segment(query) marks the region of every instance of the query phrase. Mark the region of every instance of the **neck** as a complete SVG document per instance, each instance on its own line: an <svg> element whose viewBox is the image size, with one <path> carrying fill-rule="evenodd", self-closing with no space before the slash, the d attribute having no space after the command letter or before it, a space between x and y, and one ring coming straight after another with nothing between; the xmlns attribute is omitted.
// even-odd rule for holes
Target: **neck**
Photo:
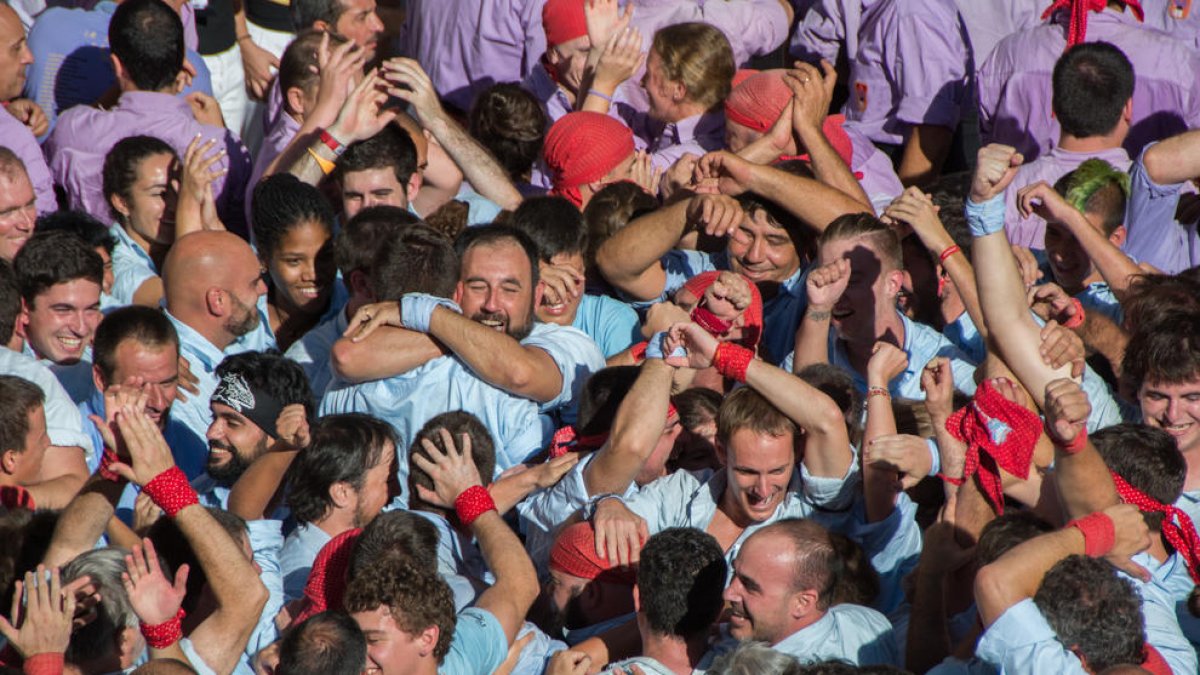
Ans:
<svg viewBox="0 0 1200 675"><path fill-rule="evenodd" d="M276 336L276 340L282 345L289 344L312 328L319 322L320 314L309 314L300 311L272 288L269 298L268 307L268 313L272 329Z"/></svg>
<svg viewBox="0 0 1200 675"><path fill-rule="evenodd" d="M790 637L806 629L821 620L826 614L828 610L816 610L792 622L790 627L791 631L774 642L772 646L776 645Z"/></svg>
<svg viewBox="0 0 1200 675"><path fill-rule="evenodd" d="M1059 140L1059 147L1066 151L1080 153L1094 153L1121 147L1126 134L1120 132L1118 128L1103 136L1077 137L1066 133L1062 133Z"/></svg>
<svg viewBox="0 0 1200 675"><path fill-rule="evenodd" d="M123 230L154 262L157 268L161 269L167 253L169 249L169 245L162 245L151 241L142 235L126 221L119 224Z"/></svg>
<svg viewBox="0 0 1200 675"><path fill-rule="evenodd" d="M707 652L707 645L704 634L687 642L683 637L662 635L646 628L641 620L642 628L643 655L654 659L678 675L689 675Z"/></svg>
<svg viewBox="0 0 1200 675"><path fill-rule="evenodd" d="M732 493L727 487L722 496L717 509L732 523L741 530L752 525L755 521L743 512L736 501Z"/></svg>
<svg viewBox="0 0 1200 675"><path fill-rule="evenodd" d="M166 309L179 321L194 330L210 342L213 346L222 351L230 345L236 338L218 323L209 320L207 313L202 315L193 313L187 310L182 310L178 313L169 304Z"/></svg>
<svg viewBox="0 0 1200 675"><path fill-rule="evenodd" d="M335 507L324 517L318 521L310 523L324 532L332 538L337 536L355 527L354 518L354 514L347 509L343 509Z"/></svg>
<svg viewBox="0 0 1200 675"><path fill-rule="evenodd" d="M662 121L666 123L675 123L691 117L702 114L707 110L696 103L689 100L684 100L665 112Z"/></svg>

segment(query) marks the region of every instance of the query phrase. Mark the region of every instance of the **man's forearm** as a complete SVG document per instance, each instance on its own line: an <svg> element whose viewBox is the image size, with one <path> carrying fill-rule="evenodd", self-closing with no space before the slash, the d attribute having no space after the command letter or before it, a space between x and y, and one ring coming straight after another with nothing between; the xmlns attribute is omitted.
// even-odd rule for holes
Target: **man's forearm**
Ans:
<svg viewBox="0 0 1200 675"><path fill-rule="evenodd" d="M605 278L620 290L630 293L640 300L653 300L661 294L665 279L664 274L656 292L652 294L645 289L638 289L636 284L647 271L660 264L661 257L672 249L686 231L688 200L683 200L636 219L612 235L597 251L597 264Z"/></svg>
<svg viewBox="0 0 1200 675"><path fill-rule="evenodd" d="M83 458L83 448L53 446L47 450L43 465L43 480L26 486L38 508L54 509L65 507L77 494L88 478L87 465Z"/></svg>
<svg viewBox="0 0 1200 675"><path fill-rule="evenodd" d="M1129 340L1129 334L1107 316L1098 312L1091 312L1086 315L1084 323L1080 330L1080 335L1086 347L1097 352L1106 358L1118 379L1122 374L1123 361L1125 350Z"/></svg>
<svg viewBox="0 0 1200 675"><path fill-rule="evenodd" d="M875 212L859 185L857 193L862 196L862 202L854 196L816 180L790 174L772 167L756 168L756 178L752 187L754 192L779 205L819 234L836 218L849 213Z"/></svg>
<svg viewBox="0 0 1200 675"><path fill-rule="evenodd" d="M1147 174L1153 182L1164 185L1180 183L1200 176L1200 130L1193 130L1164 140L1147 149L1143 159Z"/></svg>
<svg viewBox="0 0 1200 675"><path fill-rule="evenodd" d="M428 127L430 132L463 172L466 179L477 192L506 210L515 210L523 200L521 196L505 171L491 155L476 141L472 138L455 122L446 115L441 115L429 121Z"/></svg>
<svg viewBox="0 0 1200 675"><path fill-rule="evenodd" d="M108 522L115 512L115 506L125 486L125 481L113 482L94 474L59 517L50 545L42 561L48 567L62 566L82 552L92 549L103 533Z"/></svg>
<svg viewBox="0 0 1200 675"><path fill-rule="evenodd" d="M874 209L860 182L855 178L851 169L836 151L819 127L799 129L801 140L809 154L812 171L818 181L841 192L874 213Z"/></svg>
<svg viewBox="0 0 1200 675"><path fill-rule="evenodd" d="M828 363L828 340L831 317L831 308L809 306L803 317L796 337L793 356L793 372L798 373L809 365Z"/></svg>
<svg viewBox="0 0 1200 675"><path fill-rule="evenodd" d="M228 499L228 510L248 521L257 520L264 518L274 497L279 491L284 476L299 451L293 450L269 452L253 462L236 482L230 491Z"/></svg>
<svg viewBox="0 0 1200 675"><path fill-rule="evenodd" d="M607 446L602 449L584 471L584 479L589 495L624 492L634 480L656 445L662 434L668 408L674 370L660 359L648 359L642 366L637 379L622 401L615 417Z"/></svg>
<svg viewBox="0 0 1200 675"><path fill-rule="evenodd" d="M429 324L429 334L457 355L480 378L492 385L515 395L541 402L551 401L559 395L563 387L562 375L553 359L542 349L524 346L510 336L499 333L467 317L440 306L433 311Z"/></svg>
<svg viewBox="0 0 1200 675"><path fill-rule="evenodd" d="M853 460L844 419L840 410L832 399L794 375L759 360L753 360L746 371L746 384L753 388L805 431L807 437L804 465L813 476L840 478L845 476Z"/></svg>
<svg viewBox="0 0 1200 675"><path fill-rule="evenodd" d="M360 342L354 342L348 338L339 338L331 350L330 362L332 371L341 379L354 383L386 378L406 373L444 354L443 348L430 336L414 331L385 326L378 329Z"/></svg>
<svg viewBox="0 0 1200 675"><path fill-rule="evenodd" d="M976 601L985 626L990 626L1010 607L1027 598L1031 598L1037 591L1045 574L1059 561L1071 554L1084 554L1084 537L1077 528L1067 528L1035 537L1011 549L997 560L981 569L976 578Z"/></svg>
<svg viewBox="0 0 1200 675"><path fill-rule="evenodd" d="M472 523L471 528L478 542L483 558L497 581L479 597L476 606L492 613L504 628L509 644L513 641L523 622L525 615L538 592L537 575L532 563L520 541L496 511L491 511L481 515Z"/></svg>

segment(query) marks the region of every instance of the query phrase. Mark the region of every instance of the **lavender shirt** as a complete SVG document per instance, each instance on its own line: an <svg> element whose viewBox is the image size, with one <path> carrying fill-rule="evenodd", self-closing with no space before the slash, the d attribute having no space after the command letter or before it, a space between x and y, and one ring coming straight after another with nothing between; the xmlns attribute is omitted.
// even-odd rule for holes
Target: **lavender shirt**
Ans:
<svg viewBox="0 0 1200 675"><path fill-rule="evenodd" d="M634 6L633 25L641 31L646 49L650 47L654 34L663 27L686 22L705 22L721 30L729 40L736 65L746 64L752 57L770 53L786 41L789 27L786 12L779 0L632 0Z"/></svg>
<svg viewBox="0 0 1200 675"><path fill-rule="evenodd" d="M1130 171L1131 193L1127 204L1125 221L1127 236L1122 250L1136 260L1152 265L1167 274L1175 274L1200 263L1200 237L1196 223L1180 223L1175 217L1181 193L1186 190L1187 183L1164 185L1156 184L1147 173L1140 155Z"/></svg>
<svg viewBox="0 0 1200 675"><path fill-rule="evenodd" d="M725 121L723 112L712 112L695 115L673 123L664 123L654 120L644 113L636 113L628 116L623 108L621 112L625 122L635 133L635 146L650 153L653 165L665 171L687 152L701 157L708 152L724 148Z"/></svg>
<svg viewBox="0 0 1200 675"><path fill-rule="evenodd" d="M1173 37L1188 44L1194 48L1200 48L1200 7L1192 7L1194 0L1142 0L1146 25L1168 33Z"/></svg>
<svg viewBox="0 0 1200 675"><path fill-rule="evenodd" d="M443 99L466 112L476 95L493 84L521 80L533 70L547 47L540 15L546 0L409 0L405 22L399 38L400 53L420 62L430 77L436 90Z"/></svg>
<svg viewBox="0 0 1200 675"><path fill-rule="evenodd" d="M999 41L1011 34L1036 26L1040 21L1041 14L1051 3L1046 0L1006 0L999 2L972 0L955 0L969 37L973 55L976 63L982 63Z"/></svg>
<svg viewBox="0 0 1200 675"><path fill-rule="evenodd" d="M859 181L876 212L880 212L904 191L890 158L873 144L861 131L848 127L843 127L851 140L853 149L850 167L853 172L861 175Z"/></svg>
<svg viewBox="0 0 1200 675"><path fill-rule="evenodd" d="M817 0L807 13L801 16L790 44L790 54L802 60L816 64L823 58L836 65L843 46L848 61L855 60L859 47L859 31L863 9L861 0Z"/></svg>
<svg viewBox="0 0 1200 675"><path fill-rule="evenodd" d="M967 91L968 65L971 59L965 30L952 0L868 0L863 7L857 53L850 63L850 97L843 109L849 126L856 127L875 143L902 144L910 125L957 126Z"/></svg>
<svg viewBox="0 0 1200 675"><path fill-rule="evenodd" d="M213 182L219 213L225 225L236 231L244 223L243 202L245 186L251 170L250 156L236 134L222 127L209 126L196 121L187 102L163 93L131 91L124 93L113 110L101 110L85 106L76 106L62 113L55 128L43 146L54 180L66 190L71 208L81 208L103 222L111 220L111 211L102 193L102 169L106 153L120 140L136 134L145 134L160 138L169 144L181 158L194 138L199 134L205 140L215 139L228 155L217 164L230 172Z"/></svg>
<svg viewBox="0 0 1200 675"><path fill-rule="evenodd" d="M1061 15L1056 20L1010 36L1000 42L979 70L977 81L979 99L981 136L984 143L997 142L1014 146L1030 160L1050 150L1060 135L1060 127L1052 115L1052 70L1065 48L1065 16ZM1123 145L1131 156L1136 156L1147 143L1177 134L1200 125L1200 55L1186 45L1161 32L1142 25L1130 14L1107 11L1089 14L1087 41L1107 41L1122 50L1132 63L1137 78L1133 98L1132 127Z"/></svg>
<svg viewBox="0 0 1200 675"><path fill-rule="evenodd" d="M1030 185L1043 181L1053 186L1061 177L1074 170L1086 160L1094 158L1106 161L1118 170L1128 171L1132 162L1126 150L1120 147L1093 152L1070 152L1054 146L1049 152L1032 162L1021 166L1005 193L1006 208L1005 217L1006 233L1011 244L1034 249L1044 249L1045 221L1034 214L1027 218L1022 218L1017 207L1017 195L1019 190Z"/></svg>
<svg viewBox="0 0 1200 675"><path fill-rule="evenodd" d="M54 182L44 157L36 139L28 128L5 109L0 106L0 146L6 147L22 160L35 193L38 215L52 213L58 209L54 191ZM110 219L106 211L106 215L102 222L106 222Z"/></svg>

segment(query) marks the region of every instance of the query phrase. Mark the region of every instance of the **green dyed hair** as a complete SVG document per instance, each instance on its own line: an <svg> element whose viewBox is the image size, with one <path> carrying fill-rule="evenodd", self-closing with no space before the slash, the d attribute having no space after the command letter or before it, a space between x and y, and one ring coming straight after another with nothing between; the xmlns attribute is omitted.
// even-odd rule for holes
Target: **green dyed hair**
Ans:
<svg viewBox="0 0 1200 675"><path fill-rule="evenodd" d="M1106 161L1094 158L1086 160L1073 171L1065 175L1056 183L1055 188L1067 202L1081 212L1092 214L1101 218L1101 226L1106 236L1111 235L1116 228L1123 224L1126 203L1130 190L1130 179L1128 174L1115 168Z"/></svg>

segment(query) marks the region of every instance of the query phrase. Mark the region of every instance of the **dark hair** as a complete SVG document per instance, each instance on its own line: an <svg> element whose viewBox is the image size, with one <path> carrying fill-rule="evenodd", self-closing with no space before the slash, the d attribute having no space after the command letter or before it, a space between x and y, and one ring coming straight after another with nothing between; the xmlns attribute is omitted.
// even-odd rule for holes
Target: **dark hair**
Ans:
<svg viewBox="0 0 1200 675"><path fill-rule="evenodd" d="M466 257L467 252L478 246L494 246L506 242L515 243L524 251L529 261L531 272L531 289L537 286L539 279L539 272L538 263L539 257L537 248L533 241L523 232L509 225L493 224L468 228L455 240L455 248L459 256L460 261Z"/></svg>
<svg viewBox="0 0 1200 675"><path fill-rule="evenodd" d="M688 638L707 632L718 616L722 607L727 567L723 551L712 535L694 528L669 528L650 537L641 551L637 574L637 586L640 599L640 610L650 629L660 634Z"/></svg>
<svg viewBox="0 0 1200 675"><path fill-rule="evenodd" d="M337 161L333 177L340 183L346 173L391 167L398 182L407 189L407 184L412 175L418 171L418 158L416 146L406 131L394 125L388 125L372 137L350 144ZM406 195L411 199L412 195Z"/></svg>
<svg viewBox="0 0 1200 675"><path fill-rule="evenodd" d="M104 225L89 214L80 210L61 210L39 216L35 228L36 232L45 232L64 231L75 235L93 248L98 248L102 247L111 255L116 243L116 239L111 233L108 226Z"/></svg>
<svg viewBox="0 0 1200 675"><path fill-rule="evenodd" d="M255 186L253 194L252 212L253 227L259 258L264 261L270 260L280 242L291 229L310 222L319 224L332 236L335 215L332 207L317 188L301 181L291 174L279 173L265 178Z"/></svg>
<svg viewBox="0 0 1200 675"><path fill-rule="evenodd" d="M12 262L20 294L25 303L33 307L38 296L55 285L81 279L95 282L99 287L103 280L103 261L99 254L79 237L71 233L60 231L35 233L19 251Z"/></svg>
<svg viewBox="0 0 1200 675"><path fill-rule="evenodd" d="M312 523L324 518L335 506L329 492L334 483L346 482L356 491L362 490L367 471L379 465L389 442L396 447L396 436L391 425L370 415L358 413L328 415L316 419L312 426L310 444L299 452L287 472L288 503L297 522Z"/></svg>
<svg viewBox="0 0 1200 675"><path fill-rule="evenodd" d="M138 90L156 92L172 85L183 66L185 54L183 27L179 14L161 0L125 0L116 7L109 24L108 37L111 53L117 57Z"/></svg>
<svg viewBox="0 0 1200 675"><path fill-rule="evenodd" d="M587 246L587 232L581 211L565 198L558 195L527 198L513 213L509 221L511 226L527 235L534 244L541 262L550 262L553 257L562 254L582 254Z"/></svg>
<svg viewBox="0 0 1200 675"><path fill-rule="evenodd" d="M979 537L975 553L980 566L989 564L997 560L1008 551L1022 543L1054 529L1051 525L1030 511L1007 510L1004 514L996 517L984 525Z"/></svg>
<svg viewBox="0 0 1200 675"><path fill-rule="evenodd" d="M855 431L860 424L863 403L862 396L849 373L845 369L825 363L815 363L803 368L797 375L803 381L830 397L842 412L848 428Z"/></svg>
<svg viewBox="0 0 1200 675"><path fill-rule="evenodd" d="M409 449L409 462L408 487L410 504L415 504L421 501L418 496L417 485L433 490L434 484L430 476L411 459L419 455L429 460L428 451L423 447L422 440L429 440L439 451L446 452L446 448L439 430L443 428L449 433L459 452L463 451L461 437L464 433L470 437L473 461L485 485L490 484L495 474L495 446L490 432L478 418L470 413L461 410L442 413L429 420L414 437Z"/></svg>
<svg viewBox="0 0 1200 675"><path fill-rule="evenodd" d="M471 217L470 210L470 205L466 202L456 199L451 199L426 216L425 221L428 226L452 241L460 235L470 224ZM501 215L509 212L501 212Z"/></svg>
<svg viewBox="0 0 1200 675"><path fill-rule="evenodd" d="M469 131L497 160L513 181L519 180L528 173L541 154L547 123L546 114L536 98L517 83L503 83L493 85L479 94L476 98L469 115Z"/></svg>
<svg viewBox="0 0 1200 675"><path fill-rule="evenodd" d="M1200 269L1192 268L1175 275L1157 274L1144 274L1132 278L1126 295L1121 302L1125 318L1125 325L1140 330L1154 330L1154 326L1165 320L1186 314L1200 315L1200 279L1196 278Z"/></svg>
<svg viewBox="0 0 1200 675"><path fill-rule="evenodd" d="M194 612L207 582L206 572L196 556L192 547L174 520L164 517L155 521L145 536L152 541L160 559L172 575L185 563L190 567L186 585L186 593L183 603L183 609L190 614ZM226 510L209 507L204 508L240 548L243 540L249 538L246 520Z"/></svg>
<svg viewBox="0 0 1200 675"><path fill-rule="evenodd" d="M328 47L331 49L346 42L345 38L332 33L314 29L307 29L300 32L284 51L280 59L278 70L278 83L284 106L290 108L287 91L292 88L298 88L306 92L318 85L320 77L317 71L318 61L318 52L322 41L327 34L329 40Z"/></svg>
<svg viewBox="0 0 1200 675"><path fill-rule="evenodd" d="M45 397L41 388L26 379L13 375L0 375L0 453L11 450L24 453L26 437L29 431L29 414L44 403Z"/></svg>
<svg viewBox="0 0 1200 675"><path fill-rule="evenodd" d="M335 262L343 277L347 279L354 271L360 271L370 277L375 258L379 250L386 241L396 238L410 226L422 222L416 215L405 209L393 206L371 206L363 209L341 227L334 241Z"/></svg>
<svg viewBox="0 0 1200 675"><path fill-rule="evenodd" d="M853 604L871 607L880 591L880 577L862 547L852 539L840 533L828 532L829 543L833 546L834 553L841 563L840 568L841 573L836 575L837 583L828 604Z"/></svg>
<svg viewBox="0 0 1200 675"><path fill-rule="evenodd" d="M692 387L672 396L672 401L678 412L681 424L688 430L693 430L707 423L715 423L716 419L723 397L720 393L706 387Z"/></svg>
<svg viewBox="0 0 1200 675"><path fill-rule="evenodd" d="M1106 42L1085 42L1068 49L1056 62L1052 76L1052 112L1061 124L1063 133L1080 138L1102 136L1111 132L1117 125L1125 105L1133 95L1135 80L1134 68L1126 56L1118 47Z"/></svg>
<svg viewBox="0 0 1200 675"><path fill-rule="evenodd" d="M459 279L460 261L452 245L446 238L422 223L418 223L408 227L399 236L383 240L376 254L372 267L371 280L376 301L399 300L405 293L420 292L446 298L452 297Z"/></svg>
<svg viewBox="0 0 1200 675"><path fill-rule="evenodd" d="M793 577L793 591L815 589L818 594L817 607L825 610L834 602L836 593L840 588L845 569L843 553L852 555L851 551L839 550L826 529L814 521L806 519L784 519L762 529L775 532L789 539L794 551L796 566Z"/></svg>
<svg viewBox="0 0 1200 675"><path fill-rule="evenodd" d="M282 406L300 404L305 407L306 415L310 420L314 418L313 396L308 378L299 364L276 353L264 353L249 351L225 357L215 370L215 376L218 381L228 374L235 373L241 376L252 390L264 390Z"/></svg>
<svg viewBox="0 0 1200 675"><path fill-rule="evenodd" d="M577 422L578 434L585 436L609 433L624 397L632 387L640 372L640 366L610 366L594 372L586 381L581 391L578 409Z"/></svg>
<svg viewBox="0 0 1200 675"><path fill-rule="evenodd" d="M1121 578L1113 566L1103 559L1077 555L1071 555L1055 564L1046 574L1033 600L1063 645L1076 650L1094 672L1099 672L1111 666L1126 663L1141 663L1144 657L1145 636L1140 596L1131 581Z"/></svg>
<svg viewBox="0 0 1200 675"><path fill-rule="evenodd" d="M290 4L290 10L294 32L298 33L313 28L317 21L323 21L332 29L341 15L346 11L346 7L337 0L293 0Z"/></svg>
<svg viewBox="0 0 1200 675"><path fill-rule="evenodd" d="M1132 487L1163 504L1170 505L1177 501L1182 492L1187 473L1187 465L1173 438L1164 430L1140 424L1123 423L1102 428L1089 436L1110 471L1116 473ZM1151 531L1160 532L1164 514L1156 512L1142 511Z"/></svg>
<svg viewBox="0 0 1200 675"><path fill-rule="evenodd" d="M589 266L594 266L596 250L616 232L624 227L631 221L658 208L658 201L638 185L628 181L621 181L607 185L597 192L584 208L583 213L587 230L587 249L585 257Z"/></svg>
<svg viewBox="0 0 1200 675"><path fill-rule="evenodd" d="M125 138L117 142L109 151L105 157L102 173L103 192L106 203L117 220L124 218L112 205L112 198L117 195L127 202L132 200L132 188L138 178L138 172L142 162L150 157L165 154L177 159L177 155L172 147L157 137L141 135Z"/></svg>
<svg viewBox="0 0 1200 675"><path fill-rule="evenodd" d="M0 344L7 344L12 337L18 317L22 312L21 296L15 272L10 261L0 259Z"/></svg>
<svg viewBox="0 0 1200 675"><path fill-rule="evenodd" d="M394 510L381 513L364 527L353 548L347 570L348 577L353 578L362 570L387 556L411 561L419 568L434 569L437 565L437 550L439 539L437 528L426 518L414 512L405 510Z"/></svg>
<svg viewBox="0 0 1200 675"><path fill-rule="evenodd" d="M799 255L804 253L806 246L806 242L811 242L813 238L804 227L801 221L778 204L755 193L747 191L736 197L736 200L748 219L756 212L762 211L766 216L769 223L775 227L784 230L792 241L793 246Z"/></svg>
<svg viewBox="0 0 1200 675"><path fill-rule="evenodd" d="M1137 326L1126 346L1123 362L1122 375L1137 388L1148 382L1167 384L1180 384L1192 381L1200 376L1200 315L1179 314L1154 323Z"/></svg>
<svg viewBox="0 0 1200 675"><path fill-rule="evenodd" d="M358 675L366 664L367 648L365 636L355 621L346 614L335 611L325 611L311 617L287 633L280 644L278 665L275 672L281 675Z"/></svg>
<svg viewBox="0 0 1200 675"><path fill-rule="evenodd" d="M115 384L112 380L116 367L116 353L120 345L126 340L136 340L139 344L151 347L160 347L170 344L177 356L180 348L177 332L173 325L161 311L143 306L132 305L116 309L106 315L95 330L93 342L93 363L100 373L106 385Z"/></svg>
<svg viewBox="0 0 1200 675"><path fill-rule="evenodd" d="M349 580L345 598L345 609L351 613L373 611L382 606L387 608L392 618L401 630L416 635L433 625L440 630L433 654L440 664L449 649L453 637L456 621L455 607L451 589L434 568L420 568L408 561L386 558L367 567Z"/></svg>

